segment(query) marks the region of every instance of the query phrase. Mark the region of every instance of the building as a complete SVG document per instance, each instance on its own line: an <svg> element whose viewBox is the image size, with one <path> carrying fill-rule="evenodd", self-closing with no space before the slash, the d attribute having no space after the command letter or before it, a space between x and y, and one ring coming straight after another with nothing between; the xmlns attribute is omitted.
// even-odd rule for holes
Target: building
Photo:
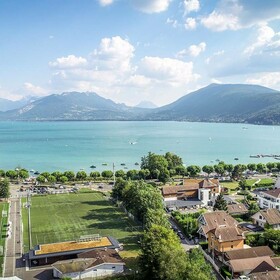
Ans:
<svg viewBox="0 0 280 280"><path fill-rule="evenodd" d="M29 256L30 266L45 265L54 263L58 261L70 259L76 259L80 253L91 250L106 249L119 249L120 245L117 240L110 236L104 237L83 236L79 240L56 243L44 244L35 246L35 248L29 251Z"/></svg>
<svg viewBox="0 0 280 280"><path fill-rule="evenodd" d="M248 280L279 280L280 278L280 272L279 270L277 271L268 271L256 273L250 274Z"/></svg>
<svg viewBox="0 0 280 280"><path fill-rule="evenodd" d="M226 262L232 260L240 259L244 259L260 257L264 257L266 256L271 257L275 255L273 251L267 246L259 246L257 247L247 248L228 251L224 254L224 259Z"/></svg>
<svg viewBox="0 0 280 280"><path fill-rule="evenodd" d="M228 204L227 208L227 212L231 215L243 215L248 213L248 209L246 207L243 203L240 203L236 204Z"/></svg>
<svg viewBox="0 0 280 280"><path fill-rule="evenodd" d="M260 192L257 196L259 207L263 209L267 209L274 208L280 210L280 188L276 188L276 189L265 191Z"/></svg>
<svg viewBox="0 0 280 280"><path fill-rule="evenodd" d="M229 268L232 273L233 278L235 279L239 277L241 275L243 275L248 276L246 275L262 272L275 271L277 270L273 262L269 256L266 256L262 257L256 257L252 258L240 259L230 260L229 263Z"/></svg>
<svg viewBox="0 0 280 280"><path fill-rule="evenodd" d="M272 228L273 229L279 229L280 231L280 213L278 209L272 208L273 209L269 209L261 210L252 216L253 223L263 228L265 228L266 225Z"/></svg>
<svg viewBox="0 0 280 280"><path fill-rule="evenodd" d="M201 215L198 219L199 225L199 234L203 236L207 239L208 243L208 251L214 255L219 256L223 259L223 254L228 251L238 249L242 249L244 246L244 240L245 238L244 233L238 226L238 222L232 217L224 211L214 211L216 212L205 213Z"/></svg>
<svg viewBox="0 0 280 280"><path fill-rule="evenodd" d="M162 191L163 199L167 206L183 207L194 206L206 206L214 203L221 190L221 187L218 180L214 179L186 179L183 181L183 185L171 186L163 186ZM185 201L187 202L178 203L175 201Z"/></svg>
<svg viewBox="0 0 280 280"><path fill-rule="evenodd" d="M78 258L69 260L59 261L52 265L53 269L53 276L57 278L61 278L68 277L72 279L79 279L90 278L90 279L114 274L123 273L125 264L119 254L113 249L108 249L102 250L98 249L84 252L85 253L78 254Z"/></svg>

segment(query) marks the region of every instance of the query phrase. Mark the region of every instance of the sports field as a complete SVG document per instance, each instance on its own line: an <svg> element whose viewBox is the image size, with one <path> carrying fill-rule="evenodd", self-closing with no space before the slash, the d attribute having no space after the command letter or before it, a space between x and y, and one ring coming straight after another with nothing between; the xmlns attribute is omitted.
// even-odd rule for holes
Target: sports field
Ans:
<svg viewBox="0 0 280 280"><path fill-rule="evenodd" d="M120 243L124 243L125 250L134 250L138 248L139 232L140 227L130 220L128 218L125 213L121 211L104 198L103 194L98 192L92 192L90 193L64 194L40 196L33 196L31 199L31 247L39 244L75 240L82 235L95 234L99 234L102 236L109 235L116 238ZM25 251L29 250L28 217L28 208L25 207L26 197L22 202L22 210L24 229L24 241Z"/></svg>

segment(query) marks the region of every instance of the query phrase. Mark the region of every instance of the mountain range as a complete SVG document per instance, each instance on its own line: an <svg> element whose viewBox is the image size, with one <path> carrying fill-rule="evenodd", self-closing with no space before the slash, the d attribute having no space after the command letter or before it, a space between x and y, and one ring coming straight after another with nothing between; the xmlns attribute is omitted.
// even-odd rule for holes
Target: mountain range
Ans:
<svg viewBox="0 0 280 280"><path fill-rule="evenodd" d="M53 94L39 99L29 103L19 108L0 113L0 120L50 121L63 120L127 120L188 121L215 122L230 122L260 124L269 124L280 125L280 92L263 86L242 84L210 84L210 85L188 94L168 105L157 108L146 108L132 107L116 103L109 99L106 99L94 93L69 92L60 94Z"/></svg>

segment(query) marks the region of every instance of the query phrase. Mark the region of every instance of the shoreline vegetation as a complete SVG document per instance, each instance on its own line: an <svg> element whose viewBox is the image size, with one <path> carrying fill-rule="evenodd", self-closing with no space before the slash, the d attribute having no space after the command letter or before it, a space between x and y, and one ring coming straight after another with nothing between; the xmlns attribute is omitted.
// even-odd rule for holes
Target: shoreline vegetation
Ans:
<svg viewBox="0 0 280 280"><path fill-rule="evenodd" d="M140 169L134 169L126 170L122 169L114 170L104 170L100 172L95 169L88 173L83 170L76 172L70 170L63 172L58 171L50 172L45 171L41 172L32 170L28 170L19 166L12 170L6 170L0 169L0 178L7 178L12 182L19 183L21 179L23 183L32 182L41 185L67 184L84 183L95 182L100 183L104 182L112 184L118 178L129 180L140 180L163 183L173 182L181 178L194 177L200 176L203 177L214 177L221 178L224 182L228 179L239 180L243 174L248 176L256 174L264 174L280 172L280 162L257 163L237 164L228 164L222 161L217 161L216 164L200 166L196 165L191 165L185 166L181 157L173 153L168 152L163 155L150 152L147 155L142 157L139 165Z"/></svg>

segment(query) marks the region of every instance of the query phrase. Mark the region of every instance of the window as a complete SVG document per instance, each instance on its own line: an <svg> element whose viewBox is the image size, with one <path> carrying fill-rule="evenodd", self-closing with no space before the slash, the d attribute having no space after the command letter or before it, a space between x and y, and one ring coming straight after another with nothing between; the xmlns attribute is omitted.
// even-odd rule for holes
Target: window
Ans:
<svg viewBox="0 0 280 280"><path fill-rule="evenodd" d="M115 269L115 266L113 266L112 269Z"/></svg>
<svg viewBox="0 0 280 280"><path fill-rule="evenodd" d="M231 245L231 248L233 248L233 245Z"/></svg>
<svg viewBox="0 0 280 280"><path fill-rule="evenodd" d="M262 219L262 217L263 216L259 215L259 219Z"/></svg>

